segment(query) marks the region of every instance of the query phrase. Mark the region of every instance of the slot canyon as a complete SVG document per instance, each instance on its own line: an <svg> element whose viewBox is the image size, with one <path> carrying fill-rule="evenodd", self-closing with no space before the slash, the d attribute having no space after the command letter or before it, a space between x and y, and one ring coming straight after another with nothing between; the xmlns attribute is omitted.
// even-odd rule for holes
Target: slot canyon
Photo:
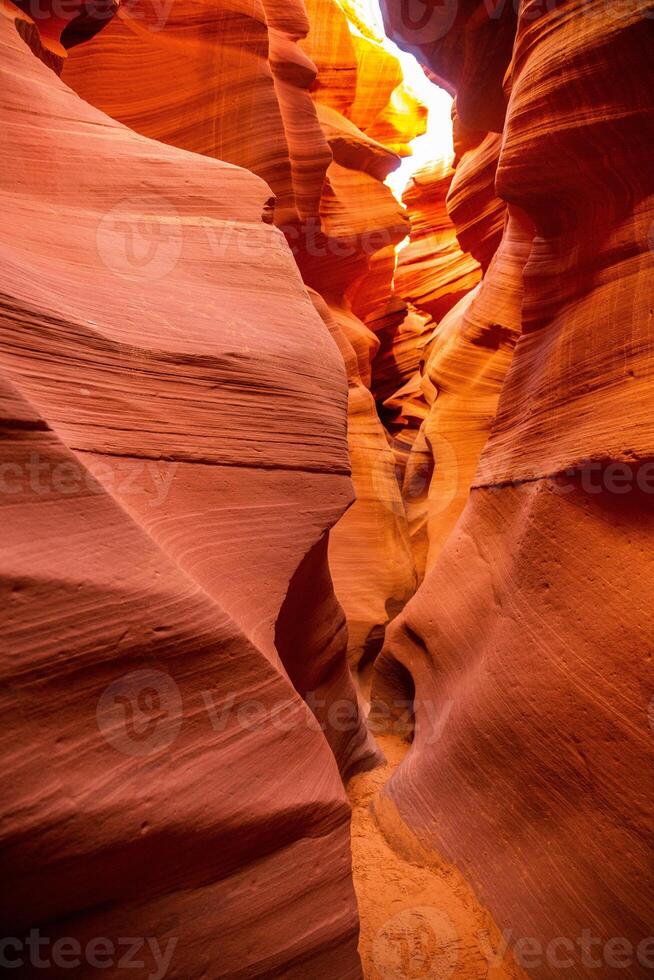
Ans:
<svg viewBox="0 0 654 980"><path fill-rule="evenodd" d="M205 980L458 980L654 978L654 0L0 0L0 459L2 650L1 964L7 976Z"/></svg>

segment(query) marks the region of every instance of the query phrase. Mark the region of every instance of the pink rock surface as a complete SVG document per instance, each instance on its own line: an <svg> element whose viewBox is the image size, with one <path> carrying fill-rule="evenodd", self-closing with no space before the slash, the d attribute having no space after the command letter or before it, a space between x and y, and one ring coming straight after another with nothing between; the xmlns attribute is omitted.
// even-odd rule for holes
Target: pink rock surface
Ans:
<svg viewBox="0 0 654 980"><path fill-rule="evenodd" d="M470 342L469 357L493 328L519 326L520 337L500 394L499 407L462 516L449 535L441 522L435 527L437 558L415 598L391 628L377 679L379 695L392 699L400 689L415 694L416 740L387 789L405 822L426 843L462 869L516 946L535 941L542 954L524 958L535 977L616 977L615 943L622 943L621 965L634 977L649 976L654 899L651 870L654 739L650 721L654 681L651 654L651 488L646 483L653 453L651 413L652 155L651 4L589 4L564 0L548 7L529 0L522 4L505 90L509 97L496 181L497 194L509 204L510 221L480 291L464 312L462 351L434 353L434 384L450 382L441 417L448 432L474 425L492 358L471 388L473 358L464 372L456 360ZM421 51L432 69L451 80L466 126L483 131L477 70L469 67L486 24L479 4L461 4L452 31ZM486 70L485 91L497 93L506 67L499 55L506 25L500 21L477 68ZM466 215L464 186L450 199L456 213ZM483 307L487 334L470 329ZM589 953L583 937L596 937ZM468 485L470 457L463 455Z"/></svg>
<svg viewBox="0 0 654 980"><path fill-rule="evenodd" d="M160 966L177 978L361 977L343 779L381 761L364 716L371 698L375 727L385 705L393 721L413 703L411 749L385 738L395 773L375 802L376 826L366 808L383 770L360 782L355 836L365 969L384 977L444 972L441 955L465 948L458 972L491 980L520 973L498 944L492 912L519 964L537 978L649 976L654 965L651 857L654 742L650 532L654 483L652 312L653 197L652 2L432 0L381 0L389 31L455 96L454 159L416 172L400 206L384 182L425 124L424 114L355 0L178 0L167 10L145 0L101 7L0 2L0 205L0 501L5 517L0 580L5 616L2 756L9 774L0 840L8 881L1 904L13 936L37 927L50 938L151 937L142 977ZM454 936L396 933L390 925L432 888L456 905Z"/></svg>
<svg viewBox="0 0 654 980"><path fill-rule="evenodd" d="M341 356L311 304L282 235L268 223L270 190L260 179L236 167L143 138L86 104L30 53L8 17L0 17L0 112L4 121L2 210L12 218L1 230L2 299L0 354L7 481L3 561L7 718L2 751L14 775L5 800L2 844L11 890L2 903L13 933L40 925L52 938L137 935L177 940L168 976L361 975L356 949L357 919L349 868L348 809L330 743L344 771L365 763L372 752L344 660L344 637L331 629L338 612L325 563L326 533L352 500L345 426L347 389ZM335 701L351 716L346 730L332 726L327 711ZM324 734L299 694L316 693ZM307 635L293 614L301 602ZM36 485L28 467L41 466Z"/></svg>
<svg viewBox="0 0 654 980"><path fill-rule="evenodd" d="M283 229L305 282L343 314L344 344L365 342L368 363L362 370L370 379L370 358L378 343L366 324L372 307L360 312L344 294L358 296L379 251L391 260L377 265L375 307L385 312L391 298L395 245L407 235L407 216L382 180L400 163L397 155L364 130L374 131L402 77L398 61L373 42L358 43L337 0L304 4L245 4L240 0L177 3L165 24L155 23L157 12L141 0L133 9L123 11L101 36L70 54L62 75L84 98L137 131L170 144L247 167L266 180L275 194L273 221ZM357 499L346 520L349 533L338 532L332 544L332 573L349 619L351 661L357 663L371 630L378 638L388 619L387 604L396 610L413 593L414 573L408 543L408 529L395 476L394 460L371 394L362 386L361 375L350 376L349 444ZM256 245L245 230L235 236L244 259ZM406 134L396 121L393 136L406 140L415 136L416 120L410 119ZM271 353L278 341L273 323L268 335ZM167 76L172 70L180 81L174 93ZM406 546L400 557L392 546L400 539ZM278 424L273 412L268 419L269 428ZM359 594L356 612L349 603ZM130 87L120 82L128 74Z"/></svg>

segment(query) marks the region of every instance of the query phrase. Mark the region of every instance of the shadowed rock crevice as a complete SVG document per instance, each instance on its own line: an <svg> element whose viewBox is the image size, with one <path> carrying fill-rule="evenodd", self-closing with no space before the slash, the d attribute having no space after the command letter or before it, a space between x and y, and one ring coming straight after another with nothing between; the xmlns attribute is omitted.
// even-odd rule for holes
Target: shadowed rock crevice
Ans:
<svg viewBox="0 0 654 980"><path fill-rule="evenodd" d="M77 944L85 977L96 938L108 944L107 977L118 977L121 936L149 937L148 955L167 949L164 974L174 980L458 978L462 980L575 979L651 975L654 720L651 506L654 478L652 315L654 122L651 0L381 1L357 0L191 0L21 5L0 0L0 426L0 459L3 763L7 776L0 835L6 878L1 911L27 976L36 974L26 937ZM432 83L388 39L417 55Z"/></svg>

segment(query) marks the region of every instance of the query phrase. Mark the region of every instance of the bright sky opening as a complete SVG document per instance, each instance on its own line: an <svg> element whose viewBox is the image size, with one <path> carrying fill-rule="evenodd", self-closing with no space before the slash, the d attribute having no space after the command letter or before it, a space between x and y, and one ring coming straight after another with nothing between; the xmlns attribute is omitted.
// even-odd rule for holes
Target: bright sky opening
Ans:
<svg viewBox="0 0 654 980"><path fill-rule="evenodd" d="M452 98L446 91L429 81L415 57L403 51L385 35L382 15L377 0L348 0L348 5L354 8L377 42L400 61L407 89L428 108L427 132L410 143L412 155L404 159L399 169L390 174L385 182L399 201L413 174L432 161L453 159L452 123L451 118ZM352 24L351 29L357 34L357 28Z"/></svg>

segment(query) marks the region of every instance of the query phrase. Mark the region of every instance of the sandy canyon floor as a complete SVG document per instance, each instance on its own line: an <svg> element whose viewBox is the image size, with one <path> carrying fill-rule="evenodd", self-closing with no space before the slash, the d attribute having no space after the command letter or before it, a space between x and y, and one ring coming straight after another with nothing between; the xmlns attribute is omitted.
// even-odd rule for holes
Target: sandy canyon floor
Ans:
<svg viewBox="0 0 654 980"><path fill-rule="evenodd" d="M347 788L352 810L352 846L353 872L361 922L359 950L366 980L448 980L517 980L525 975L514 962L488 912L480 905L471 888L456 869L422 850L415 840L408 840L389 800L373 805L373 800L409 750L409 745L398 736L387 735L377 739L386 757L385 765L351 778ZM383 831L375 815L375 809L382 811Z"/></svg>

